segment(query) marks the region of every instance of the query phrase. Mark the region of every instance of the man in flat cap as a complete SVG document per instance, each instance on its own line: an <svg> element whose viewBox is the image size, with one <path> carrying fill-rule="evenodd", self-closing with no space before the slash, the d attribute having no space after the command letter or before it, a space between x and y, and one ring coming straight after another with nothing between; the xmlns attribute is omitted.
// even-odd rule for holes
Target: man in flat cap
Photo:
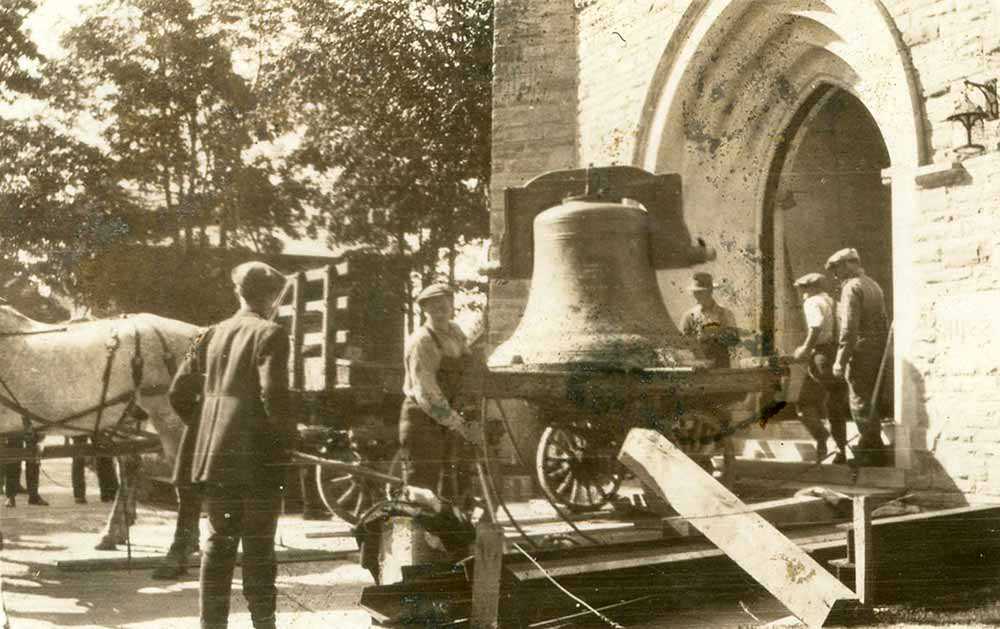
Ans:
<svg viewBox="0 0 1000 629"><path fill-rule="evenodd" d="M807 335L802 344L793 353L794 359L807 361L807 378L799 397L798 412L800 420L816 441L818 463L827 458L827 439L829 435L819 418L827 418L838 451L833 461L836 465L846 463L846 421L850 415L846 386L842 378L835 378L832 373L837 350L835 302L827 291L827 278L821 273L810 273L797 279L794 284L802 301L807 330Z"/></svg>
<svg viewBox="0 0 1000 629"><path fill-rule="evenodd" d="M407 484L425 488L452 499L458 498L455 487L448 487L446 481L454 458L463 441L482 445L482 431L479 425L465 420L454 408L455 397L459 395L463 369L467 369L469 349L465 334L453 320L453 290L445 283L435 283L423 289L416 300L427 320L407 338L404 353L404 401L401 409L399 429L404 480Z"/></svg>
<svg viewBox="0 0 1000 629"><path fill-rule="evenodd" d="M836 252L827 260L826 269L842 282L838 313L839 333L838 348L833 368L833 376L845 378L848 386L850 410L859 430L860 436L855 452L858 464L864 466L878 466L887 464L885 448L881 438L881 423L877 408L873 408L878 371L888 342L888 319L883 291L877 283L867 275L861 266L859 253L851 247Z"/></svg>
<svg viewBox="0 0 1000 629"><path fill-rule="evenodd" d="M278 270L257 261L236 266L231 275L241 308L232 317L213 326L204 353L204 382L191 461L190 480L203 491L210 530L202 560L200 578L200 612L202 629L224 629L228 622L232 578L238 545L243 544L243 590L255 629L274 629L276 604L274 541L288 457L298 435L287 403L289 343L287 331L268 319L287 280ZM174 381L169 399L184 420L193 422L191 409L198 407L197 392L179 385L184 373L197 367L193 356L188 357Z"/></svg>
<svg viewBox="0 0 1000 629"><path fill-rule="evenodd" d="M712 275L706 272L694 273L692 283L688 288L697 304L682 317L681 330L684 335L697 341L704 355L711 361L714 368L731 368L731 349L739 343L739 337L733 312L717 302L714 296L715 285Z"/></svg>

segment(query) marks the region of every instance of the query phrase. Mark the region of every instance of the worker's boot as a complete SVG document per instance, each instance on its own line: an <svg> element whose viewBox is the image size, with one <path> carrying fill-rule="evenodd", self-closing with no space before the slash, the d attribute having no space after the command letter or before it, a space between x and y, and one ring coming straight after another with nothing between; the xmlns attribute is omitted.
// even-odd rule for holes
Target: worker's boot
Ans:
<svg viewBox="0 0 1000 629"><path fill-rule="evenodd" d="M276 629L276 619L273 615L268 618L264 619L253 619L253 625L254 629Z"/></svg>
<svg viewBox="0 0 1000 629"><path fill-rule="evenodd" d="M180 554L168 553L161 564L152 572L151 577L158 580L175 580L187 574L187 566L186 555Z"/></svg>
<svg viewBox="0 0 1000 629"><path fill-rule="evenodd" d="M36 494L29 496L28 501L28 505L41 506L49 506L49 503L38 494Z"/></svg>

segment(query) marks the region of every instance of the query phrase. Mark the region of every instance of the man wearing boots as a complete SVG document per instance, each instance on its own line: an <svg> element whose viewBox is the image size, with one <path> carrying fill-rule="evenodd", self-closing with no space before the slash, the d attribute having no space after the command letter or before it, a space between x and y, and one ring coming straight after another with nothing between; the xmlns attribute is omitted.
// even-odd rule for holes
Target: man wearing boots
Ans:
<svg viewBox="0 0 1000 629"><path fill-rule="evenodd" d="M16 507L16 495L20 492L28 493L28 505L41 506L48 506L48 502L39 495L40 463L38 459L25 459L24 464L24 471L26 490L20 486L22 462L18 460L3 464L5 505L10 508ZM33 433L6 438L5 444L7 448L18 449L37 450L37 441Z"/></svg>
<svg viewBox="0 0 1000 629"><path fill-rule="evenodd" d="M832 369L837 351L837 339L835 335L835 303L826 290L827 278L819 273L810 273L797 279L794 284L802 301L804 315L808 332L804 341L793 353L795 360L807 362L807 379L800 394L799 409L800 420L816 441L817 449L816 459L819 464L827 458L827 439L829 435L820 419L826 417L838 451L833 461L836 465L846 463L846 422L850 413L848 406L847 393L843 379L833 377Z"/></svg>
<svg viewBox="0 0 1000 629"><path fill-rule="evenodd" d="M202 406L192 453L191 480L202 489L210 529L200 568L200 616L202 629L224 629L228 623L231 587L238 545L243 544L243 590L255 629L274 629L277 591L275 585L277 570L274 543L289 450L294 447L297 434L288 406L288 372L289 344L287 332L268 318L286 280L276 269L260 262L248 262L233 269L232 278L241 307L234 316L216 325L207 346ZM174 391L171 400L177 406L190 401L191 392Z"/></svg>
<svg viewBox="0 0 1000 629"><path fill-rule="evenodd" d="M886 464L886 450L881 438L881 422L877 410L872 407L878 373L888 340L888 320L883 292L880 286L863 271L858 252L850 247L834 253L827 261L826 268L842 283L838 312L839 333L838 348L833 368L834 377L845 378L848 386L850 411L860 433L859 442L855 450L855 458L860 466L881 466Z"/></svg>
<svg viewBox="0 0 1000 629"><path fill-rule="evenodd" d="M199 549L199 524L202 498L197 486L192 483L191 472L195 444L202 408L202 398L205 386L205 372L207 347L215 328L209 328L195 339L173 380L170 391L170 401L174 410L185 424L175 461L172 480L178 499L178 512L173 541L163 562L152 573L151 578L165 580L175 579L186 574L188 557Z"/></svg>

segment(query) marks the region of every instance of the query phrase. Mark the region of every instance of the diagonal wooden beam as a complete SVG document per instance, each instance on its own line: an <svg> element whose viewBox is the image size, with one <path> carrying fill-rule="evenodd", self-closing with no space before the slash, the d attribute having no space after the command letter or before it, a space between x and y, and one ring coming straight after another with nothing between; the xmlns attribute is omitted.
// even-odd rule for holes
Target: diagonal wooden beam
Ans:
<svg viewBox="0 0 1000 629"><path fill-rule="evenodd" d="M857 597L833 575L699 466L660 433L646 429L634 429L628 434L618 459L649 487L655 489L677 512L788 608L793 614L810 627L820 627L848 622L861 607Z"/></svg>

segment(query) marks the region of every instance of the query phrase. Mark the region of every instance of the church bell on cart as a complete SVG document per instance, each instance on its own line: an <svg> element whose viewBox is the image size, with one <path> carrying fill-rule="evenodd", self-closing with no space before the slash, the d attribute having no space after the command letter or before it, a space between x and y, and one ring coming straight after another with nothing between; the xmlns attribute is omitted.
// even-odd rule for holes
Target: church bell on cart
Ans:
<svg viewBox="0 0 1000 629"><path fill-rule="evenodd" d="M533 258L530 291L526 307L515 332L497 348L488 361L492 367L517 366L542 369L573 366L612 370L702 365L690 341L682 336L666 309L656 278L655 268L688 266L714 258L714 251L702 244L692 245L678 210L671 221L657 221L643 205L605 188L595 193L595 172L587 171L588 191L538 213L533 222ZM629 167L624 174L637 178L655 176ZM650 240L655 233L657 246L670 251L653 251ZM648 191L655 181L642 180ZM662 197L653 191L651 199Z"/></svg>

